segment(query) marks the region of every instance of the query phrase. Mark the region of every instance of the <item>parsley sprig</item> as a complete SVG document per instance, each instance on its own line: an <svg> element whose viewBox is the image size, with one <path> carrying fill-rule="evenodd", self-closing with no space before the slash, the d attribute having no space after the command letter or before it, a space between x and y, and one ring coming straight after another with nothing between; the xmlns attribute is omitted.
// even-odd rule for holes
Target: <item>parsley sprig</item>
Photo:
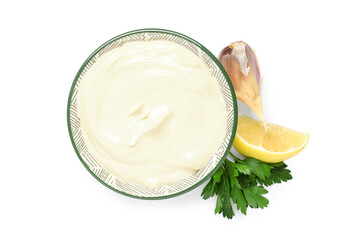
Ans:
<svg viewBox="0 0 341 240"><path fill-rule="evenodd" d="M215 212L221 214L225 217L232 219L234 215L232 204L236 204L237 210L239 210L246 215L247 209L248 207L255 208L263 208L268 206L269 200L263 196L265 194L269 192L263 187L278 183L285 182L293 178L292 177L285 163L268 164L254 158L246 158L242 160L230 152L234 162L231 161L226 158L221 167L217 170L203 190L201 195L205 200L216 195L217 197Z"/></svg>

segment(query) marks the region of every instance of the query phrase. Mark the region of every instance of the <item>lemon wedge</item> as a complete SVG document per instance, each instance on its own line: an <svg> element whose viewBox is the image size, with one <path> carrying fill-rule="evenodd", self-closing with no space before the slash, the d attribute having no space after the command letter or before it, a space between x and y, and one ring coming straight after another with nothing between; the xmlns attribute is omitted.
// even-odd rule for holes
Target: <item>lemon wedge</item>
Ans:
<svg viewBox="0 0 341 240"><path fill-rule="evenodd" d="M233 145L238 152L247 157L253 157L268 163L274 163L281 162L292 157L300 152L307 144L309 138L309 134L295 131L275 124L263 124L263 122L244 116L240 116L238 120L238 126L237 131Z"/></svg>

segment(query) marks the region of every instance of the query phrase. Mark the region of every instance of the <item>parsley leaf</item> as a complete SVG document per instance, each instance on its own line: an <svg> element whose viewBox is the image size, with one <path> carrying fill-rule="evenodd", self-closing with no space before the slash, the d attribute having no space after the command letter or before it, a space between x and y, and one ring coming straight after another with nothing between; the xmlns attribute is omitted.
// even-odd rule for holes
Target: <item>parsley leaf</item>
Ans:
<svg viewBox="0 0 341 240"><path fill-rule="evenodd" d="M247 158L243 160L242 160L244 164L250 167L251 168L251 172L259 178L259 179L263 180L266 178L264 177L268 177L271 175L271 171L270 170L274 167L270 165L262 162L261 161L254 158Z"/></svg>
<svg viewBox="0 0 341 240"><path fill-rule="evenodd" d="M201 194L201 195L203 198L205 200L209 198L214 196L215 194L215 187L214 180L212 177L209 182L204 188Z"/></svg>
<svg viewBox="0 0 341 240"><path fill-rule="evenodd" d="M239 188L235 186L235 187L232 188L232 199L233 203L237 204L237 209L241 211L245 216L248 204L244 196L244 195L243 191Z"/></svg>
<svg viewBox="0 0 341 240"><path fill-rule="evenodd" d="M224 172L222 167L220 167L214 174L213 176L214 184L220 182L221 178L221 176L222 176Z"/></svg>
<svg viewBox="0 0 341 240"><path fill-rule="evenodd" d="M271 169L271 175L263 180L259 179L257 181L262 185L269 186L276 183L287 182L287 181L292 179L291 171L288 168L287 170L287 166L285 163L281 163L279 164L273 165L274 167L275 168Z"/></svg>
<svg viewBox="0 0 341 240"><path fill-rule="evenodd" d="M287 182L287 181L292 179L291 171L289 169L285 169L287 168L287 165L284 163L280 164L282 165L277 166L272 170L271 171L271 176L270 176L273 180L274 184L275 183Z"/></svg>
<svg viewBox="0 0 341 240"><path fill-rule="evenodd" d="M225 164L226 170L227 168L227 173L230 179L231 186L232 188L235 184L239 189L240 187L240 185L238 181L237 177L239 174L237 169L235 168L234 163L233 163L230 161L226 159Z"/></svg>
<svg viewBox="0 0 341 240"><path fill-rule="evenodd" d="M263 208L268 206L269 200L263 196L265 194L269 192L263 186L269 186L275 183L285 182L293 178L287 168L287 165L283 163L268 164L254 158L246 158L243 160L230 153L230 154L235 162L225 159L221 167L217 170L203 190L201 195L205 200L216 195L217 195L217 199L215 211L216 215L218 213L230 219L235 215L232 207L232 203L237 205L237 210L240 210L245 216L248 207L255 208Z"/></svg>
<svg viewBox="0 0 341 240"><path fill-rule="evenodd" d="M223 176L224 171L222 167L220 167L214 174L207 185L205 187L203 190L201 195L205 200L209 198L214 196L216 194L217 190L217 183L219 183L221 179L222 174Z"/></svg>
<svg viewBox="0 0 341 240"><path fill-rule="evenodd" d="M269 202L270 201L261 195L265 194L269 192L261 186L252 186L254 187L249 187L245 189L244 190L244 195L247 202L250 207L254 208L258 208L258 207L262 208L267 207L267 206Z"/></svg>
<svg viewBox="0 0 341 240"><path fill-rule="evenodd" d="M257 185L257 181L255 179L255 175L251 174L249 175L241 174L238 176L238 180L242 188L244 189L248 187L255 186Z"/></svg>
<svg viewBox="0 0 341 240"><path fill-rule="evenodd" d="M217 196L218 194L216 209L215 208L215 213L222 213L224 218L225 217L226 217L231 219L234 215L233 208L232 210L230 191L230 186L228 178L226 174L223 174L221 180L220 184L218 185Z"/></svg>
<svg viewBox="0 0 341 240"><path fill-rule="evenodd" d="M246 165L235 163L234 166L239 172L247 175L251 174L251 168L247 165Z"/></svg>

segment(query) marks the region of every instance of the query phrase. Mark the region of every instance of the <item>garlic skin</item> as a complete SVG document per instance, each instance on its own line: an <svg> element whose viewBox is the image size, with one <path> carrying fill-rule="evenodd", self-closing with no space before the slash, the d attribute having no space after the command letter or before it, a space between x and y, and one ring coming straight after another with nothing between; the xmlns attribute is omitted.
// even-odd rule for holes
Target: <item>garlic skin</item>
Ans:
<svg viewBox="0 0 341 240"><path fill-rule="evenodd" d="M256 113L260 120L264 122L264 116L262 103L260 95L261 83L260 71L258 62L256 56L252 50L249 45L241 41L237 41L224 48L219 55L219 60L227 72L230 78L234 88L237 98L241 101L247 105Z"/></svg>

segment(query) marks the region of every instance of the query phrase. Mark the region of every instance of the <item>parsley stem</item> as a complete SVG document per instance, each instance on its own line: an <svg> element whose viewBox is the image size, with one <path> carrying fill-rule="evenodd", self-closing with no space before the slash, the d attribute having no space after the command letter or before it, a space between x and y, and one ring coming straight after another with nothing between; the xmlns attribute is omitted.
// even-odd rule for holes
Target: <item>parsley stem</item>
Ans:
<svg viewBox="0 0 341 240"><path fill-rule="evenodd" d="M230 151L229 153L233 158L235 161L240 163L241 161L242 160L237 157Z"/></svg>

